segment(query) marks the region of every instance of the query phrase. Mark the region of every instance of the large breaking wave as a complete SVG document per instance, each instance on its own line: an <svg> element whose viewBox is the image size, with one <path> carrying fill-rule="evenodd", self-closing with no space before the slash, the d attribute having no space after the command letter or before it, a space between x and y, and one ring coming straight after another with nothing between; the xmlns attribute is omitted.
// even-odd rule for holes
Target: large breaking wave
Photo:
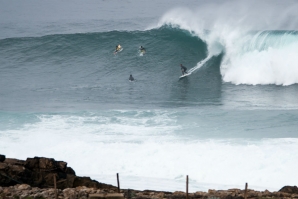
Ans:
<svg viewBox="0 0 298 199"><path fill-rule="evenodd" d="M150 26L148 29L161 27L167 25L189 31L191 34L195 35L206 42L209 57L223 53L224 57L220 66L221 75L224 82L230 82L237 85L242 84L256 85L261 84L290 85L298 83L298 58L295 52L298 52L298 32L291 30L279 30L285 27L283 22L289 18L285 17L280 17L273 22L273 15L273 11L265 13L261 8L256 11L249 10L249 15L244 17L237 16L241 10L232 14L222 16L231 10L226 7L233 7L232 3L224 5L216 7L212 6L212 10L216 13L217 18L206 18L206 10L211 10L205 7L195 11L187 9L175 9L165 14L156 25ZM295 21L293 18L292 23L288 23L288 27L292 28ZM285 10L285 13L292 11L293 7ZM249 7L244 10L248 13ZM268 24L269 19L273 23ZM198 68L199 63L194 67Z"/></svg>

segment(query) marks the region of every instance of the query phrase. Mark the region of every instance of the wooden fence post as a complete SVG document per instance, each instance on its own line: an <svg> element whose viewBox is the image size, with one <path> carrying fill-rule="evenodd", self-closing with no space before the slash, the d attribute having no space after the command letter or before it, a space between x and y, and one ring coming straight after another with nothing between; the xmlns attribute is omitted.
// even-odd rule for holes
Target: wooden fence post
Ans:
<svg viewBox="0 0 298 199"><path fill-rule="evenodd" d="M131 199L131 196L130 189L127 189L127 199Z"/></svg>
<svg viewBox="0 0 298 199"><path fill-rule="evenodd" d="M186 199L188 199L188 174L186 177Z"/></svg>
<svg viewBox="0 0 298 199"><path fill-rule="evenodd" d="M244 199L247 199L247 190L248 184L246 182L245 186Z"/></svg>
<svg viewBox="0 0 298 199"><path fill-rule="evenodd" d="M117 179L118 189L118 193L120 193L120 189L119 176L117 172Z"/></svg>
<svg viewBox="0 0 298 199"><path fill-rule="evenodd" d="M54 185L55 195L55 199L58 199L57 192L56 178L56 174L55 173L53 177L54 179Z"/></svg>

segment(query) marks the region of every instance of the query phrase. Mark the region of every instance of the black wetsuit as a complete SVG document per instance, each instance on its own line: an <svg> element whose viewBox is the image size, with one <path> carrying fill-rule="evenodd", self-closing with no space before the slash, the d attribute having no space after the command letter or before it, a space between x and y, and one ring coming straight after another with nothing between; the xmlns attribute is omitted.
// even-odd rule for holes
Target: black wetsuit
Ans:
<svg viewBox="0 0 298 199"><path fill-rule="evenodd" d="M182 73L183 76L186 72L187 74L186 70L188 69L185 67L186 66L180 65Z"/></svg>
<svg viewBox="0 0 298 199"><path fill-rule="evenodd" d="M134 81L134 79L132 75L130 75L129 79L130 81Z"/></svg>

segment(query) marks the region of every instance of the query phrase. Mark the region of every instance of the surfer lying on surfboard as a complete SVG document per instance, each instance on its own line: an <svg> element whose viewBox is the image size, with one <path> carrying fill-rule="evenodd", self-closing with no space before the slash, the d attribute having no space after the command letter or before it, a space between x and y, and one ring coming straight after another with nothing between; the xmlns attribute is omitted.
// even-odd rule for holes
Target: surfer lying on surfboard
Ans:
<svg viewBox="0 0 298 199"><path fill-rule="evenodd" d="M115 52L114 50L114 55L118 54L117 53L122 51L123 49L121 45L119 43L116 47Z"/></svg>
<svg viewBox="0 0 298 199"><path fill-rule="evenodd" d="M130 73L129 81L134 81L134 79L132 75Z"/></svg>
<svg viewBox="0 0 298 199"><path fill-rule="evenodd" d="M187 68L181 64L180 65L182 73L182 75L187 74L187 70L186 72Z"/></svg>
<svg viewBox="0 0 298 199"><path fill-rule="evenodd" d="M122 47L121 46L119 43L116 47L115 52L116 52L120 51Z"/></svg>
<svg viewBox="0 0 298 199"><path fill-rule="evenodd" d="M141 45L139 49L141 53L145 53L146 51L146 49L142 46Z"/></svg>

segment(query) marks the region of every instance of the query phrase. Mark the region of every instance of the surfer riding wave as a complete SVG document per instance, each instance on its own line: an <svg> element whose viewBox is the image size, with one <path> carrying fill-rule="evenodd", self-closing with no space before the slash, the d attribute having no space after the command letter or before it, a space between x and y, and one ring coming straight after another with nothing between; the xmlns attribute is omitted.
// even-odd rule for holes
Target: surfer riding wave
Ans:
<svg viewBox="0 0 298 199"><path fill-rule="evenodd" d="M180 64L182 75L188 74L187 73L187 68L181 64Z"/></svg>

